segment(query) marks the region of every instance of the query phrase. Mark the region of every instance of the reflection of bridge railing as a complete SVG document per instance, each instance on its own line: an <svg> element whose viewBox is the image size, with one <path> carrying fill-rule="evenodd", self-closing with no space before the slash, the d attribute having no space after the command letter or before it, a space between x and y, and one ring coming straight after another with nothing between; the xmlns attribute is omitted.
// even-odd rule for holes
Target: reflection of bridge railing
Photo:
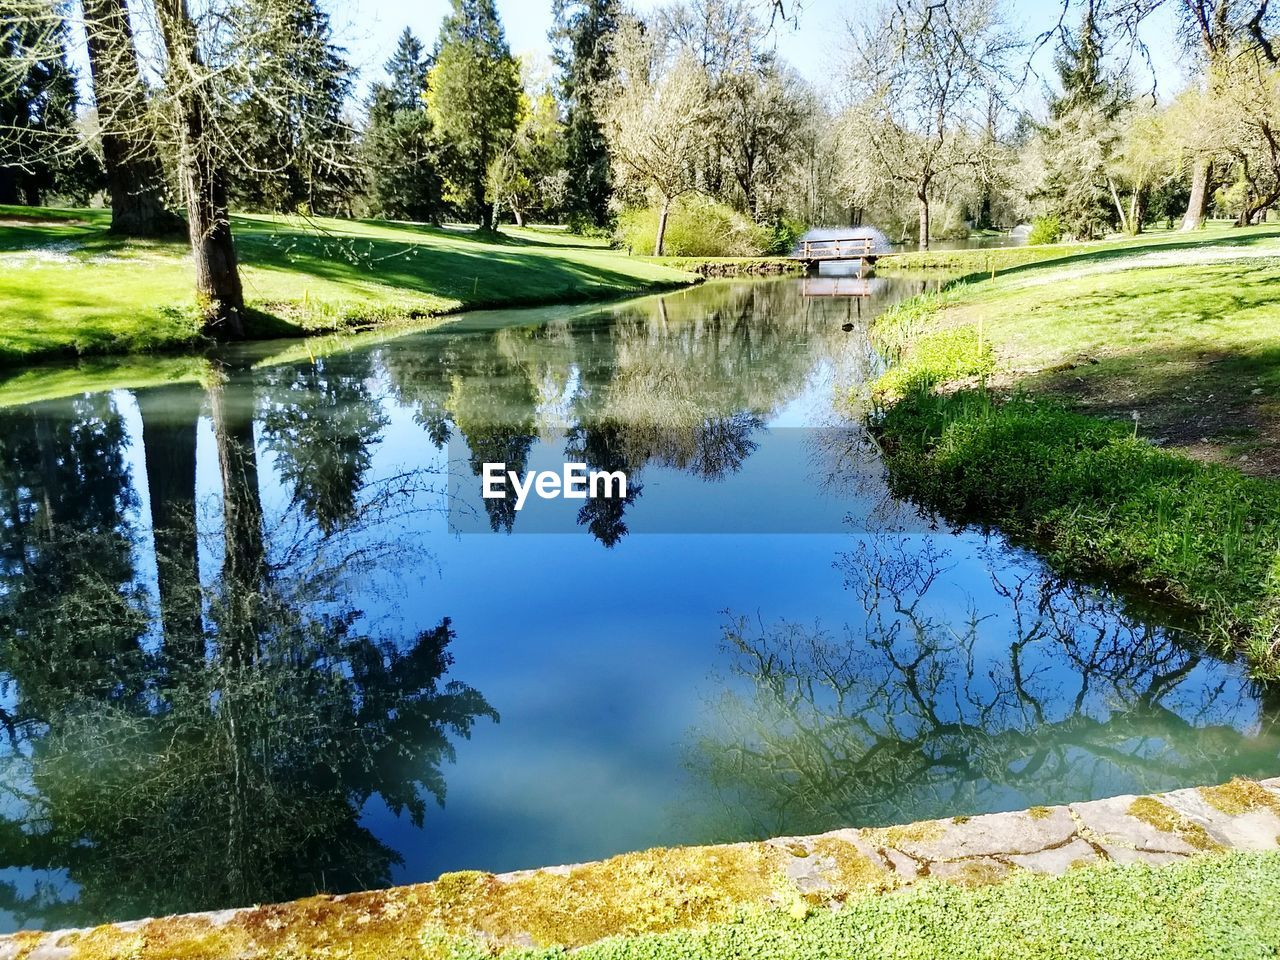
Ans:
<svg viewBox="0 0 1280 960"><path fill-rule="evenodd" d="M802 297L846 297L865 298L873 295L873 285L870 279L858 277L818 277L806 277L802 282Z"/></svg>

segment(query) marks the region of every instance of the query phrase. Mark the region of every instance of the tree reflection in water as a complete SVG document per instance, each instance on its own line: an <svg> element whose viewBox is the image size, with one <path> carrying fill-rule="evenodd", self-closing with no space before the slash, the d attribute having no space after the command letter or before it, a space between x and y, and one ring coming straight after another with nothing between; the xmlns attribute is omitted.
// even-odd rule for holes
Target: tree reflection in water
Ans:
<svg viewBox="0 0 1280 960"><path fill-rule="evenodd" d="M448 677L452 632L448 619L407 639L378 636L346 598L345 583L401 547L379 541L376 533L414 493L412 477L367 487L357 503L338 480L313 477L282 516L268 517L259 496L253 394L225 390L226 372L213 369L205 387L174 387L138 394L153 521L157 605L133 566L135 496L121 451L126 440L121 417L109 395L39 405L8 417L0 446L0 493L6 517L0 536L0 672L4 679L5 801L0 810L0 862L7 868L26 867L55 880L3 887L0 906L47 927L274 900L388 884L399 856L361 825L362 807L374 796L421 825L428 800L445 798L442 766L453 759L453 738L468 736L476 720L498 716L478 691ZM222 491L216 517L198 517L194 477L196 422L204 410L211 417ZM300 451L297 425L308 421L277 401L277 443ZM362 472L362 454L353 450L345 476Z"/></svg>
<svg viewBox="0 0 1280 960"><path fill-rule="evenodd" d="M1006 569L992 578L992 595L983 610L946 608L945 559L925 538L871 538L839 562L865 614L865 626L836 633L789 623L764 624L733 617L723 635L729 673L688 756L690 768L715 799L701 832L710 839L816 833L845 826L878 825L1218 782L1236 775L1271 775L1280 754L1280 723L1240 673L1205 656L1179 630L1143 625L1126 615L1114 598L1088 586Z"/></svg>

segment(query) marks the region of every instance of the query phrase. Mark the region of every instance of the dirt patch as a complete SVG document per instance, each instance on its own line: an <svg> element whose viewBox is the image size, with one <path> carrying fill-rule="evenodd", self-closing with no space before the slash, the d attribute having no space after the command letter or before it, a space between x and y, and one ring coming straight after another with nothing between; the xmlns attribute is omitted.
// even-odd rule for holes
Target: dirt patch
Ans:
<svg viewBox="0 0 1280 960"><path fill-rule="evenodd" d="M1280 401L1253 381L1241 381L1234 367L1240 358L1230 354L1204 353L1195 356L1152 360L1148 363L1118 363L1128 358L1083 356L1036 371L1012 371L1001 376L998 386L1009 389L1019 386L1061 397L1080 412L1134 423L1137 433L1163 446L1178 449L1200 461L1224 463L1255 476L1280 477Z"/></svg>

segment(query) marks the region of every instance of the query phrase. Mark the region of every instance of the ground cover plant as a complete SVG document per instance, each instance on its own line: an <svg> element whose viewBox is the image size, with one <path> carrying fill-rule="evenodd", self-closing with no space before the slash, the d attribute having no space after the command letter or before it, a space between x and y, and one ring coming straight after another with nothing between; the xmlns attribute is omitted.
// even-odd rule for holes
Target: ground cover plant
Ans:
<svg viewBox="0 0 1280 960"><path fill-rule="evenodd" d="M871 388L873 419L882 439L893 488L950 518L992 521L1047 548L1059 564L1120 578L1196 611L1211 638L1243 648L1258 675L1274 678L1280 670L1280 488L1275 450L1280 434L1280 306L1271 295L1280 274L1274 230L1234 235L1228 245L1209 238L1168 249L1117 246L1072 259L1022 268L991 279L965 282L901 305L880 319L875 335L895 361Z"/></svg>

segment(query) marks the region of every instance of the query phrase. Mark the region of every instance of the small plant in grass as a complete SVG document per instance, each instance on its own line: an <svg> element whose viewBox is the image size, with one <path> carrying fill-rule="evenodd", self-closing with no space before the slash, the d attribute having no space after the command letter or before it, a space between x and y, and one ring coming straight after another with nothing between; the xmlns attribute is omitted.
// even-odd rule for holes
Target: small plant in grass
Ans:
<svg viewBox="0 0 1280 960"><path fill-rule="evenodd" d="M1034 246L1058 243L1063 239L1063 226L1060 217L1056 214L1046 214L1034 218L1030 232L1028 236L1027 243Z"/></svg>

